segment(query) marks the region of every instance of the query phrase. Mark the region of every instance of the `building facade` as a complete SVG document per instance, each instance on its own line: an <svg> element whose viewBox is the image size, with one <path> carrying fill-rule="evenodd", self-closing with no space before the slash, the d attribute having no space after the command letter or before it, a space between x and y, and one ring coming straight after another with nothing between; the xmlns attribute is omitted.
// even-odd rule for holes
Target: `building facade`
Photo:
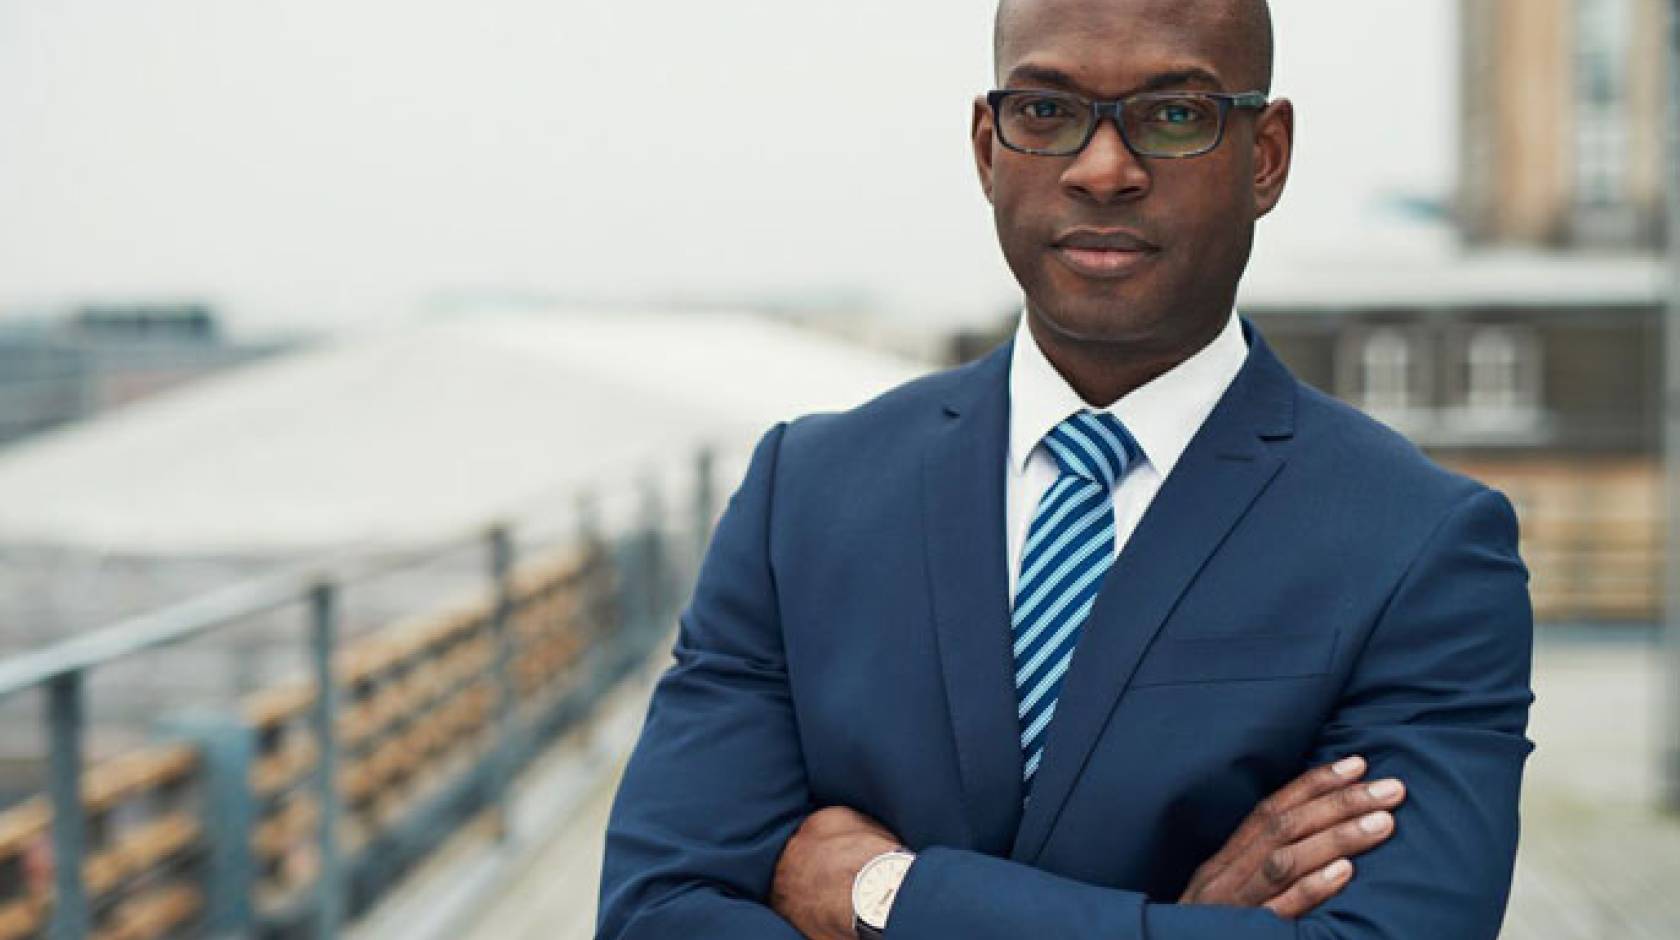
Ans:
<svg viewBox="0 0 1680 940"><path fill-rule="evenodd" d="M1654 624L1662 600L1663 538L1660 477L1662 268L1657 260L1573 263L1575 278L1559 279L1556 268L1569 262L1537 253L1494 263L1475 258L1458 258L1435 275L1413 274L1443 285L1435 297L1425 291L1385 292L1374 274L1376 290L1330 298L1257 297L1241 305L1280 356L1305 381L1362 409L1402 433L1439 461L1494 486L1511 498L1521 521L1522 554L1532 573L1531 590L1537 619L1550 624Z"/></svg>
<svg viewBox="0 0 1680 940"><path fill-rule="evenodd" d="M234 344L223 339L214 311L201 304L93 305L58 317L0 325L0 445L154 395L210 374L284 350L290 343Z"/></svg>
<svg viewBox="0 0 1680 940"><path fill-rule="evenodd" d="M1654 249L1663 242L1666 164L1665 40L1668 34L1667 0L1461 0L1462 129L1457 207L1464 234L1471 243L1606 249Z"/></svg>

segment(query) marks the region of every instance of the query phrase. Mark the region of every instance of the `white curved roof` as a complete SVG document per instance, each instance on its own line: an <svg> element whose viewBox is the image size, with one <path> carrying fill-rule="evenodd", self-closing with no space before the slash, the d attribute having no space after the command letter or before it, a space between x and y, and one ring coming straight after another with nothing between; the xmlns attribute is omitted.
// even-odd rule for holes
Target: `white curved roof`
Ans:
<svg viewBox="0 0 1680 940"><path fill-rule="evenodd" d="M1239 292L1238 307L1299 311L1351 312L1377 308L1456 309L1479 307L1525 308L1647 306L1662 305L1674 281L1664 259L1655 255L1499 249L1470 252L1412 253L1391 255L1273 257L1267 263L1253 265Z"/></svg>
<svg viewBox="0 0 1680 940"><path fill-rule="evenodd" d="M143 553L212 553L314 550L361 541L392 543L442 536L587 485L628 482L661 461L687 461L702 440L738 454L775 421L812 411L848 408L929 368L745 313L612 312L479 315L334 342L232 372L0 451L0 542L61 544ZM717 481L725 491L737 481L725 470Z"/></svg>

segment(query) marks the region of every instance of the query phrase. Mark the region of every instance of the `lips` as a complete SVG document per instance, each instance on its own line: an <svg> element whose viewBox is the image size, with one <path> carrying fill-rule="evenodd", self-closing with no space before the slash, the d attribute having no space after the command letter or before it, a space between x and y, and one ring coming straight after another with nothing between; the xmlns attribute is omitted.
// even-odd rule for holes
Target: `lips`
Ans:
<svg viewBox="0 0 1680 940"><path fill-rule="evenodd" d="M1127 275L1152 258L1160 251L1159 247L1136 233L1121 229L1077 228L1063 233L1052 242L1053 255L1076 272L1087 277L1107 278Z"/></svg>
<svg viewBox="0 0 1680 940"><path fill-rule="evenodd" d="M1123 229L1108 229L1080 228L1068 231L1057 237L1053 243L1054 247L1093 250L1136 251L1158 251L1158 247L1141 236Z"/></svg>

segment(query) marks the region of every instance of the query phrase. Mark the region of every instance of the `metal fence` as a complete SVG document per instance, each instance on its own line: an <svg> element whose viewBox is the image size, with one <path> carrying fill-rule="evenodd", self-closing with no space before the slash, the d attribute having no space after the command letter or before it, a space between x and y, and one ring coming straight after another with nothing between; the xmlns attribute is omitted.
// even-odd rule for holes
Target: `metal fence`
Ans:
<svg viewBox="0 0 1680 940"><path fill-rule="evenodd" d="M550 742L589 714L600 697L661 644L714 514L710 456L701 454L690 538L674 539L653 487L645 487L640 522L610 539L586 522L568 543L542 556L516 560L512 528L504 524L392 558L345 557L228 588L0 664L0 698L41 689L48 754L47 792L0 814L0 938L136 940L159 937L333 937L461 826L487 817L504 836L510 783ZM234 709L186 711L161 719L159 744L84 767L85 679L101 666L302 603L314 675L263 689ZM346 643L340 638L342 597L346 587L477 543L484 549L484 587L450 607L384 626Z"/></svg>

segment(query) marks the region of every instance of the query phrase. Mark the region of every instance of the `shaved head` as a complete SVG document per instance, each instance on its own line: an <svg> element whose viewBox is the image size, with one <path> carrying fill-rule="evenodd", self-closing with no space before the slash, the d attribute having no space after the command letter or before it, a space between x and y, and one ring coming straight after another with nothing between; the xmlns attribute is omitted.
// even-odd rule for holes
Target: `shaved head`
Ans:
<svg viewBox="0 0 1680 940"><path fill-rule="evenodd" d="M1170 0L1173 4L1189 13L1217 20L1222 27L1232 32L1233 46L1243 50L1242 60L1230 63L1231 77L1244 90L1258 90L1269 94L1273 78L1274 34L1268 0ZM999 0L994 25L994 67L1000 86L1004 77L1001 70L1006 57L1006 48L1016 27L1029 20L1034 7L1041 6L1045 0ZM1093 3L1138 4L1145 0L1088 0Z"/></svg>
<svg viewBox="0 0 1680 940"><path fill-rule="evenodd" d="M1294 139L1294 106L1286 98L1271 99L1273 28L1267 0L1000 0L996 24L996 86L973 101L971 140L982 189L990 202L1003 256L1022 287L1034 339L1087 403L1104 407L1205 347L1230 321L1237 288L1249 260L1257 222L1277 205L1287 180ZM1084 138L1041 149L1010 144L1008 126L1027 134L1071 128ZM1137 144L1169 131L1178 138L1207 141L1207 148L1177 155ZM1113 110L1085 112L1080 107L1120 100L1128 103Z"/></svg>

